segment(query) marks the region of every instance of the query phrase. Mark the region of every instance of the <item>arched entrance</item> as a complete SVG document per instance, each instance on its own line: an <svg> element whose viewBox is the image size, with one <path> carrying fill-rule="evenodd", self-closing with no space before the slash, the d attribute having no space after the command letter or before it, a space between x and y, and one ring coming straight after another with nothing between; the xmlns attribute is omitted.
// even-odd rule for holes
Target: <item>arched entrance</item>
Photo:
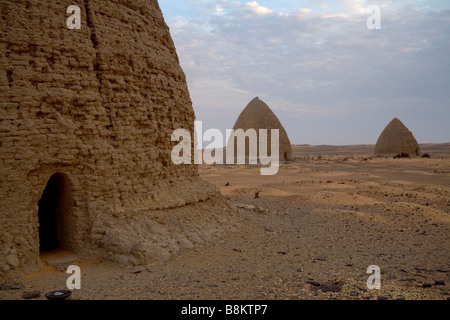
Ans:
<svg viewBox="0 0 450 320"><path fill-rule="evenodd" d="M39 248L40 252L52 250L59 248L66 248L69 240L66 236L68 227L68 221L70 220L71 206L71 199L68 181L64 175L60 173L52 175L47 184L41 198L38 203L39 209L38 213L39 225Z"/></svg>

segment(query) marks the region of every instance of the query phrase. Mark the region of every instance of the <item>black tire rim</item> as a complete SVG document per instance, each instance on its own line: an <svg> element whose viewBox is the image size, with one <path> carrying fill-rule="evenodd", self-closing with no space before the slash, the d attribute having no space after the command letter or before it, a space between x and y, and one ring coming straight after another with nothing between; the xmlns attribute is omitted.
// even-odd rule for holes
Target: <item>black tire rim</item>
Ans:
<svg viewBox="0 0 450 320"><path fill-rule="evenodd" d="M47 299L54 300L60 300L65 299L70 296L72 292L68 290L58 290L56 291L52 291L45 294L45 296Z"/></svg>

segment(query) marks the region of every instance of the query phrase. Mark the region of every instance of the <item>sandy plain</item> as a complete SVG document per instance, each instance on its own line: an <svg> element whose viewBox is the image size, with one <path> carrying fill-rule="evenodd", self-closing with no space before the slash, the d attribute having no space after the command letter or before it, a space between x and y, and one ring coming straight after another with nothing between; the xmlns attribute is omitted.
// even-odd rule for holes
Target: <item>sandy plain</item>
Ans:
<svg viewBox="0 0 450 320"><path fill-rule="evenodd" d="M437 300L450 299L450 143L421 145L422 153L429 153L431 158L395 159L370 155L374 146L293 146L296 162L282 163L276 176L261 176L258 166L230 165L201 166L199 170L202 178L216 185L224 196L236 207L239 213L233 223L233 231L215 240L190 248L181 249L168 260L144 266L119 266L106 261L79 259L75 262L81 269L82 290L74 290L70 299L156 299L160 300L183 299L271 299L275 300L292 299L376 299ZM12 290L0 290L0 299L22 300L24 293L36 293L36 299L45 299L45 292L66 288L67 275L63 267L45 266L41 271L18 280L20 289ZM367 289L367 267L375 264L381 268L381 290Z"/></svg>

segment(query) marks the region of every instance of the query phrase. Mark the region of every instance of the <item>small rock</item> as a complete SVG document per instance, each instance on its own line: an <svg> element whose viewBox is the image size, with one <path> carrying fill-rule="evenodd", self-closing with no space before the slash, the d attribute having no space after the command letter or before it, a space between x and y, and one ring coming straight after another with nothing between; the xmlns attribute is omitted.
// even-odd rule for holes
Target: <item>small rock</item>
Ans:
<svg viewBox="0 0 450 320"><path fill-rule="evenodd" d="M315 259L321 261L325 261L327 257L325 254L322 254L320 255Z"/></svg>
<svg viewBox="0 0 450 320"><path fill-rule="evenodd" d="M19 290L24 288L24 286L22 283L12 280L7 280L0 285L0 290L6 291L9 290Z"/></svg>
<svg viewBox="0 0 450 320"><path fill-rule="evenodd" d="M400 154L396 154L398 155L394 156L394 159L401 158L410 158L409 154L408 154L404 152Z"/></svg>
<svg viewBox="0 0 450 320"><path fill-rule="evenodd" d="M138 274L142 273L142 270L135 270L130 272L132 274Z"/></svg>
<svg viewBox="0 0 450 320"><path fill-rule="evenodd" d="M73 264L71 263L61 263L63 264L59 264L55 265L56 270L60 272L62 272L66 271L69 266Z"/></svg>
<svg viewBox="0 0 450 320"><path fill-rule="evenodd" d="M339 285L335 284L327 283L329 282L323 282L325 283L321 283L320 286L323 292L329 292L327 291L338 292L342 290L342 289Z"/></svg>
<svg viewBox="0 0 450 320"><path fill-rule="evenodd" d="M432 283L423 283L422 287L424 288L428 288L432 287Z"/></svg>
<svg viewBox="0 0 450 320"><path fill-rule="evenodd" d="M266 211L266 210L257 205L255 207L255 211L259 213L265 213Z"/></svg>
<svg viewBox="0 0 450 320"><path fill-rule="evenodd" d="M359 292L353 290L353 291L350 292L350 296L352 296L356 297L360 295Z"/></svg>
<svg viewBox="0 0 450 320"><path fill-rule="evenodd" d="M22 296L23 299L34 299L39 297L41 293L40 291L35 291L31 292L25 292Z"/></svg>
<svg viewBox="0 0 450 320"><path fill-rule="evenodd" d="M308 280L307 283L313 286L317 286L316 287L320 286L320 283L316 281L312 280Z"/></svg>
<svg viewBox="0 0 450 320"><path fill-rule="evenodd" d="M377 299L380 300L388 300L388 297L384 296L378 296Z"/></svg>
<svg viewBox="0 0 450 320"><path fill-rule="evenodd" d="M438 285L443 286L445 285L445 281L443 280L436 280L434 284L434 285Z"/></svg>
<svg viewBox="0 0 450 320"><path fill-rule="evenodd" d="M228 181L225 186L230 186L230 183Z"/></svg>
<svg viewBox="0 0 450 320"><path fill-rule="evenodd" d="M401 296L399 296L399 298L398 296L396 300L406 300L405 297Z"/></svg>
<svg viewBox="0 0 450 320"><path fill-rule="evenodd" d="M266 227L263 229L267 232L273 232L273 229Z"/></svg>
<svg viewBox="0 0 450 320"><path fill-rule="evenodd" d="M367 292L367 289L360 287L358 287L356 288L363 292Z"/></svg>
<svg viewBox="0 0 450 320"><path fill-rule="evenodd" d="M401 272L408 273L408 271L404 269L400 269Z"/></svg>

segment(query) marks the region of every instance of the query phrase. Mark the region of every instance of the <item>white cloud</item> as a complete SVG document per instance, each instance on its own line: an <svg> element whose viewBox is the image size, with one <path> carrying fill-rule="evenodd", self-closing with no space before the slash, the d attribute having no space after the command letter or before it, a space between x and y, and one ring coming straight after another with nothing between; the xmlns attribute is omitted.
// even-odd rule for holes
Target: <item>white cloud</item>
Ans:
<svg viewBox="0 0 450 320"><path fill-rule="evenodd" d="M276 111L281 112L280 119L294 135L293 142L305 142L301 136L306 133L292 122L292 117L322 117L315 128L304 125L311 130L318 130L317 137L322 137L320 141L306 141L310 143L324 143L327 138L338 139L339 135L329 132L337 126L330 123L340 117L352 117L353 121L367 123L369 128L372 122L378 120L383 128L394 115L414 118L409 123L422 122L428 117L432 117L428 110L435 111L439 120L450 117L449 75L450 63L446 56L450 49L450 11L417 10L418 6L392 7L389 2L371 1L314 2L316 6L303 6L281 15L275 8L266 8L257 1L247 2L210 0L194 17L180 17L168 19L182 66L185 70L191 95L198 118L207 117L211 122L210 127L232 126L237 115L253 97L260 96ZM364 8L374 2L382 5L382 30L368 30L366 26L367 14ZM227 114L216 118L216 114L230 109ZM340 139L350 139L350 134L343 133ZM378 129L370 137L375 139L378 134ZM366 137L358 133L359 140ZM425 104L431 109L422 109ZM366 140L357 142L372 143Z"/></svg>
<svg viewBox="0 0 450 320"><path fill-rule="evenodd" d="M259 5L257 1L253 1L251 2L247 2L245 5L246 7L251 9L254 12L258 14L265 14L272 13L273 11L265 7Z"/></svg>

